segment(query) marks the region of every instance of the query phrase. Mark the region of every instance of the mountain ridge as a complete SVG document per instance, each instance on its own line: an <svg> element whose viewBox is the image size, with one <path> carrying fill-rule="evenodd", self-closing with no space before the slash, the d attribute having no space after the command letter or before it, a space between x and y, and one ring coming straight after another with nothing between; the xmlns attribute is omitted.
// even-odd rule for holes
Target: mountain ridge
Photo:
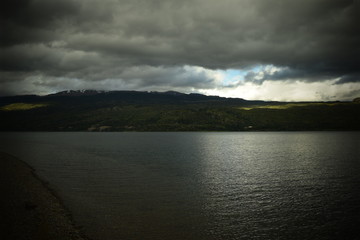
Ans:
<svg viewBox="0 0 360 240"><path fill-rule="evenodd" d="M208 102L215 103L228 103L263 102L261 101L250 101L239 98L228 98L216 96L209 96L197 93L189 93L189 94L173 91L160 92L154 91L142 91L120 90L113 91L91 90L68 90L46 95L20 95L0 97L0 104L10 103L16 101L23 101L27 102L38 101L42 102L47 101L62 101L60 100L71 101L75 100L78 101L82 99L93 101L119 101L132 103L149 104L157 104L200 103Z"/></svg>
<svg viewBox="0 0 360 240"><path fill-rule="evenodd" d="M238 98L227 98L216 96L208 96L200 94L188 94L171 91L163 92L113 91L83 90L79 91L70 90L43 96L29 95L6 97L0 97L0 131L287 131L332 130L360 130L360 102L287 102L255 101Z"/></svg>

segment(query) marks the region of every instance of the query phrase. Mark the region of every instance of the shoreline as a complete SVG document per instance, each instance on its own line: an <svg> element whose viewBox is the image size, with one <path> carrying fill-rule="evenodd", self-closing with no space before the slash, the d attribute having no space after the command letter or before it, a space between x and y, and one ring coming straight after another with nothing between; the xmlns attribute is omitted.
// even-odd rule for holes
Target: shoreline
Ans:
<svg viewBox="0 0 360 240"><path fill-rule="evenodd" d="M25 162L13 156L0 151L0 191L2 196L0 199L0 239L11 239L15 240L26 239L30 239L77 240L91 240L82 233L80 228L76 226L70 212L64 205L58 195L42 180L37 176L35 170Z"/></svg>

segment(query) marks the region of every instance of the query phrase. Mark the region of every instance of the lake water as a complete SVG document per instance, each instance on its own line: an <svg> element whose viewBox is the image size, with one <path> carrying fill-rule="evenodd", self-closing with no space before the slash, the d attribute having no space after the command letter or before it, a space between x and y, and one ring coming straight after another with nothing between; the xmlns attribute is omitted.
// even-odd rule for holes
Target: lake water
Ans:
<svg viewBox="0 0 360 240"><path fill-rule="evenodd" d="M74 216L75 220L92 239L100 239L235 239L358 239L360 222L360 132L284 132L202 133L0 133L0 150L10 153L29 163L41 178L49 182L51 187L56 190Z"/></svg>

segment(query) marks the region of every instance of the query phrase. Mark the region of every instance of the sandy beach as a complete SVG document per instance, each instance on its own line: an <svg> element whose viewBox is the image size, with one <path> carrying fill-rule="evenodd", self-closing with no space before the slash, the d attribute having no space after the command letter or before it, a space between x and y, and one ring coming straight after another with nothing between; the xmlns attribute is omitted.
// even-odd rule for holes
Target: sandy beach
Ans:
<svg viewBox="0 0 360 240"><path fill-rule="evenodd" d="M35 174L33 169L19 159L5 153L0 153L0 190L1 194L0 201L0 239L6 240L29 239L46 240L44 239L61 240L65 239L78 240L87 239L74 224L70 215L61 202L49 188Z"/></svg>

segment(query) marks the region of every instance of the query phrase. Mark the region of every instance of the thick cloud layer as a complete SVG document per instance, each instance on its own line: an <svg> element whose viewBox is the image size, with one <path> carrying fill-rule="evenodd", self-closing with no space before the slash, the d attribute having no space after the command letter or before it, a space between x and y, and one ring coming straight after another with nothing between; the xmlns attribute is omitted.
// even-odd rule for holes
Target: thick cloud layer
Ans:
<svg viewBox="0 0 360 240"><path fill-rule="evenodd" d="M3 94L14 91L16 83L19 89L28 87L31 79L42 79L37 85L51 90L51 85L56 85L60 88L75 88L80 81L90 87L106 86L106 82L113 81L115 88L151 89L209 89L226 87L219 80L213 70L220 69L240 69L247 72L244 81L262 85L265 81L297 81L312 82L334 80L340 85L350 82L360 82L360 50L358 44L360 40L360 13L360 2L356 0L275 0L271 1L265 0L139 0L135 1L117 0L65 0L59 1L37 0L6 0L2 2L1 27L1 84L14 87L1 90ZM251 70L256 66L269 66L273 70L255 71Z"/></svg>

